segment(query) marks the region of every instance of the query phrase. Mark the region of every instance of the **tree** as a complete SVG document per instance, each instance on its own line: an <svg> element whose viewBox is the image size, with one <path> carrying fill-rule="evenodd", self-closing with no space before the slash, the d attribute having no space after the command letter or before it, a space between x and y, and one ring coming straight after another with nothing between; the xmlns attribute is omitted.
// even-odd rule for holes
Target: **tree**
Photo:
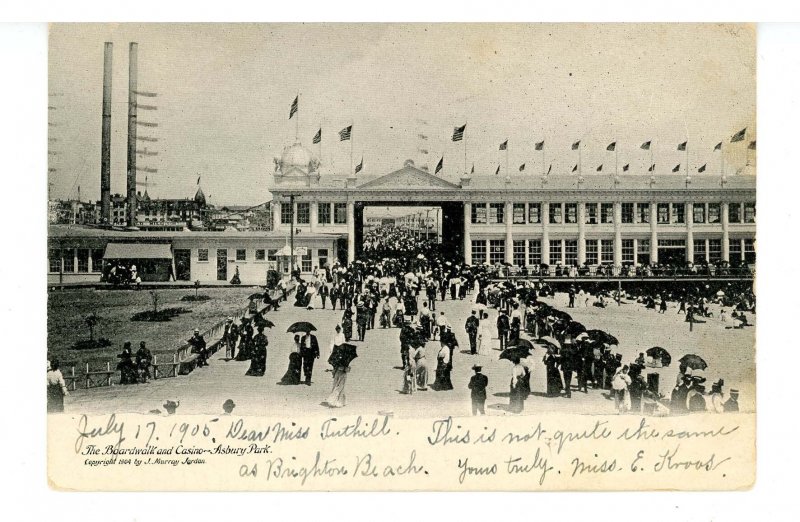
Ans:
<svg viewBox="0 0 800 522"><path fill-rule="evenodd" d="M85 318L85 323L89 329L90 341L94 341L94 329L100 321L100 317L93 311L90 315Z"/></svg>
<svg viewBox="0 0 800 522"><path fill-rule="evenodd" d="M153 305L153 311L154 317L158 312L158 303L159 297L158 293L154 290L150 290L149 294L150 293Z"/></svg>

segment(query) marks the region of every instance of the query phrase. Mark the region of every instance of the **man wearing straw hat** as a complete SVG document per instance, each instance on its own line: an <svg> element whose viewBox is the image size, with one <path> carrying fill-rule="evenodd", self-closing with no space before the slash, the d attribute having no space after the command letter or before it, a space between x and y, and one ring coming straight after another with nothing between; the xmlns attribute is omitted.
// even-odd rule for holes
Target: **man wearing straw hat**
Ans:
<svg viewBox="0 0 800 522"><path fill-rule="evenodd" d="M475 373L471 378L468 387L471 391L472 409L473 416L478 414L485 415L486 388L488 385L488 377L481 373L482 369L481 365L473 365L472 369L473 369Z"/></svg>

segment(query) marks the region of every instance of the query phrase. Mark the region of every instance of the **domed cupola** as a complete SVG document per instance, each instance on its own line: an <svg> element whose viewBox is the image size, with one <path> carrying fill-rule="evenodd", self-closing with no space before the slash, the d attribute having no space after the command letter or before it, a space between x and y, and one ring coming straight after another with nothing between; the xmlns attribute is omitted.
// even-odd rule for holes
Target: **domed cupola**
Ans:
<svg viewBox="0 0 800 522"><path fill-rule="evenodd" d="M280 158L274 158L274 175L276 183L293 183L309 185L313 182L318 182L320 175L319 169L320 165L318 159L305 147L299 141L284 149Z"/></svg>

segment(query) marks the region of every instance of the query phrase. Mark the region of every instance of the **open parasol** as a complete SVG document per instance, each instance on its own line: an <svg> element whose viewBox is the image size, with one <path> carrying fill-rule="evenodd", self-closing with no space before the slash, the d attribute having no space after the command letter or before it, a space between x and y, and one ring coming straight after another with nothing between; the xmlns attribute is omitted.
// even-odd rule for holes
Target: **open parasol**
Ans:
<svg viewBox="0 0 800 522"><path fill-rule="evenodd" d="M316 331L317 329L313 324L303 321L293 323L293 324L288 327L287 332L290 333L307 332Z"/></svg>
<svg viewBox="0 0 800 522"><path fill-rule="evenodd" d="M272 328L276 325L273 322L268 319L265 318L260 315L256 315L254 319L254 323L257 327L259 326L263 326L267 328Z"/></svg>
<svg viewBox="0 0 800 522"><path fill-rule="evenodd" d="M499 357L500 360L505 359L511 361L515 359L522 359L530 356L530 349L525 346L521 345L517 345L506 348L502 351Z"/></svg>
<svg viewBox="0 0 800 522"><path fill-rule="evenodd" d="M619 343L616 337L602 330L593 329L595 330L588 330L587 333L590 339L600 342L604 344L613 345L618 345Z"/></svg>
<svg viewBox="0 0 800 522"><path fill-rule="evenodd" d="M685 373L687 368L694 370L698 369L705 370L708 366L706 362L699 356L694 354L686 354L679 360L680 364L680 369L681 373Z"/></svg>
<svg viewBox="0 0 800 522"><path fill-rule="evenodd" d="M552 346L560 350L561 346L561 345L559 341L554 338L550 336L542 336L538 341L547 345Z"/></svg>
<svg viewBox="0 0 800 522"><path fill-rule="evenodd" d="M564 333L572 336L576 336L582 333L585 333L587 329L585 327L582 323L575 321L571 321L567 326L564 331Z"/></svg>
<svg viewBox="0 0 800 522"><path fill-rule="evenodd" d="M334 347L332 352L328 360L329 364L334 367L347 367L357 356L356 346L348 343L344 343Z"/></svg>
<svg viewBox="0 0 800 522"><path fill-rule="evenodd" d="M525 339L519 339L515 344L507 346L509 347L507 348L516 347L523 347L529 350L533 350L536 348L535 347L529 340Z"/></svg>
<svg viewBox="0 0 800 522"><path fill-rule="evenodd" d="M659 365L666 367L670 365L671 361L671 356L666 349L658 346L654 346L646 351L646 355L653 358L654 361L658 360L662 363Z"/></svg>

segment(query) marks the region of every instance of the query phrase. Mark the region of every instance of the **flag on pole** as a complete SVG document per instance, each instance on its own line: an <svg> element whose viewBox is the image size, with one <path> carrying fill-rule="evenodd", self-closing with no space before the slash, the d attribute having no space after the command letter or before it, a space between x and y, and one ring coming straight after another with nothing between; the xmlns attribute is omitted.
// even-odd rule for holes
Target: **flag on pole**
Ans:
<svg viewBox="0 0 800 522"><path fill-rule="evenodd" d="M698 172L701 173L705 171L706 169L706 165L708 164L705 164L700 167L699 166Z"/></svg>
<svg viewBox="0 0 800 522"><path fill-rule="evenodd" d="M519 166L519 171L522 172L524 171L525 167L525 163L524 163Z"/></svg>
<svg viewBox="0 0 800 522"><path fill-rule="evenodd" d="M454 130L452 137L452 141L455 142L460 141L463 139L464 131L465 133L466 124L462 125L464 126L459 127L455 127Z"/></svg>
<svg viewBox="0 0 800 522"><path fill-rule="evenodd" d="M603 166L602 164L598 166L596 170L598 172L602 172Z"/></svg>
<svg viewBox="0 0 800 522"><path fill-rule="evenodd" d="M475 171L474 164L473 162L470 174L474 174Z"/></svg>
<svg viewBox="0 0 800 522"><path fill-rule="evenodd" d="M498 175L500 171L500 165L498 165L496 170L495 175Z"/></svg>
<svg viewBox="0 0 800 522"><path fill-rule="evenodd" d="M684 141L684 142L679 144L677 148L678 151L685 151L687 146L688 141Z"/></svg>
<svg viewBox="0 0 800 522"><path fill-rule="evenodd" d="M751 141L749 145L748 144L748 149L752 150L756 150L756 141Z"/></svg>
<svg viewBox="0 0 800 522"><path fill-rule="evenodd" d="M198 186L200 183L201 178L202 177L198 176L197 183Z"/></svg>
<svg viewBox="0 0 800 522"><path fill-rule="evenodd" d="M312 142L314 144L319 144L321 141L321 127L314 136Z"/></svg>
<svg viewBox="0 0 800 522"><path fill-rule="evenodd" d="M352 125L350 125L339 131L340 141L346 141L350 140L351 135Z"/></svg>
<svg viewBox="0 0 800 522"><path fill-rule="evenodd" d="M607 147L607 151L615 151L616 143L617 142L611 142Z"/></svg>
<svg viewBox="0 0 800 522"><path fill-rule="evenodd" d="M578 166L579 165L575 164L572 170L572 172L576 172L578 167Z"/></svg>
<svg viewBox="0 0 800 522"><path fill-rule="evenodd" d="M500 144L499 149L500 150L507 150L507 148L508 140L507 140Z"/></svg>
<svg viewBox="0 0 800 522"><path fill-rule="evenodd" d="M653 172L655 168L655 164L652 164L648 170L648 172Z"/></svg>
<svg viewBox="0 0 800 522"><path fill-rule="evenodd" d="M572 150L578 150L578 149L580 146L581 141L579 140L572 144Z"/></svg>
<svg viewBox="0 0 800 522"><path fill-rule="evenodd" d="M443 169L443 157L441 157L435 169L435 174L436 174Z"/></svg>
<svg viewBox="0 0 800 522"><path fill-rule="evenodd" d="M356 174L360 172L362 170L363 166L363 155L360 162L355 168L355 172Z"/></svg>
<svg viewBox="0 0 800 522"><path fill-rule="evenodd" d="M291 119L298 110L298 106L299 96L296 96L296 97L292 103L290 109L289 119Z"/></svg>
<svg viewBox="0 0 800 522"><path fill-rule="evenodd" d="M713 149L714 151L721 150L722 144L722 142L719 142Z"/></svg>
<svg viewBox="0 0 800 522"><path fill-rule="evenodd" d="M624 171L622 172L627 172L629 169L629 164L625 164L627 165L624 165L622 170Z"/></svg>
<svg viewBox="0 0 800 522"><path fill-rule="evenodd" d="M548 170L547 169L547 174L549 175L552 169L552 164L550 164Z"/></svg>
<svg viewBox="0 0 800 522"><path fill-rule="evenodd" d="M647 141L643 143L642 144L640 147L641 149L646 150L650 150L651 142L652 141Z"/></svg>
<svg viewBox="0 0 800 522"><path fill-rule="evenodd" d="M744 128L731 137L731 143L738 142L744 140L745 135L747 128Z"/></svg>
<svg viewBox="0 0 800 522"><path fill-rule="evenodd" d="M680 171L680 163L676 165L672 170L673 173L676 173Z"/></svg>
<svg viewBox="0 0 800 522"><path fill-rule="evenodd" d="M543 150L544 144L546 142L543 141L535 143L535 149L536 151L540 151Z"/></svg>

